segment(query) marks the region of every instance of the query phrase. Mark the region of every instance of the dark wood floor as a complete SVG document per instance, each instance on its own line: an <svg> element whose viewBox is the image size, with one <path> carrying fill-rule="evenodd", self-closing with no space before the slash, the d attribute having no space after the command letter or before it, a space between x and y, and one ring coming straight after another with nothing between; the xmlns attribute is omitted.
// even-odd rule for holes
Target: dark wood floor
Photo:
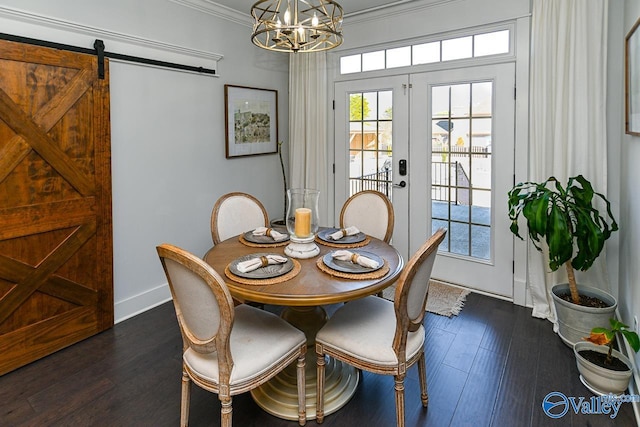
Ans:
<svg viewBox="0 0 640 427"><path fill-rule="evenodd" d="M576 415L571 411L561 419L551 419L542 412L542 399L555 390L569 396L591 398L591 394L579 381L572 351L552 332L551 323L531 317L531 310L476 294L471 294L461 314L451 319L429 314L425 321L427 331L426 350L430 403L427 411L421 408L416 367L410 370L406 383L406 426L519 426L636 426L631 404L624 403L614 421L606 415ZM119 324L110 330L13 372L0 377L0 426L178 426L179 422L181 339L171 303L167 303ZM325 418L324 426L395 426L392 378L365 373L353 398L344 408ZM295 422L281 420L264 413L247 394L234 397L234 426L296 426ZM216 396L193 387L190 422L192 426L219 426L219 404ZM318 425L311 419L306 426Z"/></svg>

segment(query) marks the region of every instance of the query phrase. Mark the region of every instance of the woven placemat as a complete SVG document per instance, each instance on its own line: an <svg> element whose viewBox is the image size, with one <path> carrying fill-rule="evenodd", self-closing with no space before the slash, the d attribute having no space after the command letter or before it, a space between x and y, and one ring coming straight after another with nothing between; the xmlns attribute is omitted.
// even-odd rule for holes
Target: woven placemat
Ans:
<svg viewBox="0 0 640 427"><path fill-rule="evenodd" d="M257 243L251 242L245 239L243 235L239 235L239 241L246 246L253 247L264 248L275 247L284 246L288 244L289 244L289 240L281 241L283 242L263 243Z"/></svg>
<svg viewBox="0 0 640 427"><path fill-rule="evenodd" d="M232 280L239 283L250 285L269 285L284 282L296 276L301 270L301 265L296 259L290 258L294 266L292 270L283 275L271 278L265 279L251 279L238 276L234 274L230 271L229 266L225 267L225 275Z"/></svg>
<svg viewBox="0 0 640 427"><path fill-rule="evenodd" d="M325 246L331 247L342 248L354 248L363 247L369 244L371 240L369 236L366 236L364 240L360 242L347 244L341 243L334 243L323 240L316 236L315 239L316 242Z"/></svg>
<svg viewBox="0 0 640 427"><path fill-rule="evenodd" d="M389 272L390 268L388 263L385 259L383 266L379 269L368 273L348 273L335 270L325 265L323 261L323 257L319 257L317 261L317 267L322 271L332 276L349 279L362 280L377 279L385 276Z"/></svg>

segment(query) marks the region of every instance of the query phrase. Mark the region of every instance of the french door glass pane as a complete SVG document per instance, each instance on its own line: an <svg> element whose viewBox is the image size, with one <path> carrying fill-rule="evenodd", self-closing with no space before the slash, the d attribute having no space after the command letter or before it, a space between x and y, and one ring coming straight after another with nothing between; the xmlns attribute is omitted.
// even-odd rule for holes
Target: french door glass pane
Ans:
<svg viewBox="0 0 640 427"><path fill-rule="evenodd" d="M431 93L432 129L432 226L434 230L442 226L449 228L446 245L441 246L440 250L460 255L483 259L490 259L491 235L491 175L492 97L492 82L470 83L432 87Z"/></svg>
<svg viewBox="0 0 640 427"><path fill-rule="evenodd" d="M349 124L350 128L349 143L350 162L349 177L350 185L349 196L363 190L370 189L380 191L391 199L392 167L392 132L393 128L392 117L392 91L377 91L373 92L350 93L350 103Z"/></svg>

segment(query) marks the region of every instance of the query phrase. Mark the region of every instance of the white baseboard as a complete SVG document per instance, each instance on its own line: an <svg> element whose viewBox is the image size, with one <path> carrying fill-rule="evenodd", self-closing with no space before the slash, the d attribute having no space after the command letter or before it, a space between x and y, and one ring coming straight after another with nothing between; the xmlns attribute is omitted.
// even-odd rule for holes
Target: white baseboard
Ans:
<svg viewBox="0 0 640 427"><path fill-rule="evenodd" d="M114 303L114 315L115 323L119 323L164 303L172 299L168 283L163 285L149 290L142 293L118 302Z"/></svg>

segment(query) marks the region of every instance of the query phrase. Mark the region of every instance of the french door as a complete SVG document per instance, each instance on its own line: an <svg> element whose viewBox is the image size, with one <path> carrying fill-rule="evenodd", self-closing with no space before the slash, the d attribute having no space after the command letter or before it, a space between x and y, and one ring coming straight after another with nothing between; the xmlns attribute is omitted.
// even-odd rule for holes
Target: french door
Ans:
<svg viewBox="0 0 640 427"><path fill-rule="evenodd" d="M432 277L509 298L513 296L512 282L513 239L510 232L506 206L506 195L513 183L514 127L514 64L493 65L336 83L335 87L336 159L336 210L354 192L371 187L388 193L394 207L396 219L392 243L406 259L440 226L448 229L447 238L440 247Z"/></svg>
<svg viewBox="0 0 640 427"><path fill-rule="evenodd" d="M394 205L395 221L393 244L406 260L409 249L409 196L406 186L407 176L399 175L399 159L408 159L409 117L409 82L408 75L396 76L336 83L335 88L335 203L336 209L335 216L338 220L341 207L348 197L356 192L369 189L381 191L388 196ZM401 187L403 179L405 187Z"/></svg>

